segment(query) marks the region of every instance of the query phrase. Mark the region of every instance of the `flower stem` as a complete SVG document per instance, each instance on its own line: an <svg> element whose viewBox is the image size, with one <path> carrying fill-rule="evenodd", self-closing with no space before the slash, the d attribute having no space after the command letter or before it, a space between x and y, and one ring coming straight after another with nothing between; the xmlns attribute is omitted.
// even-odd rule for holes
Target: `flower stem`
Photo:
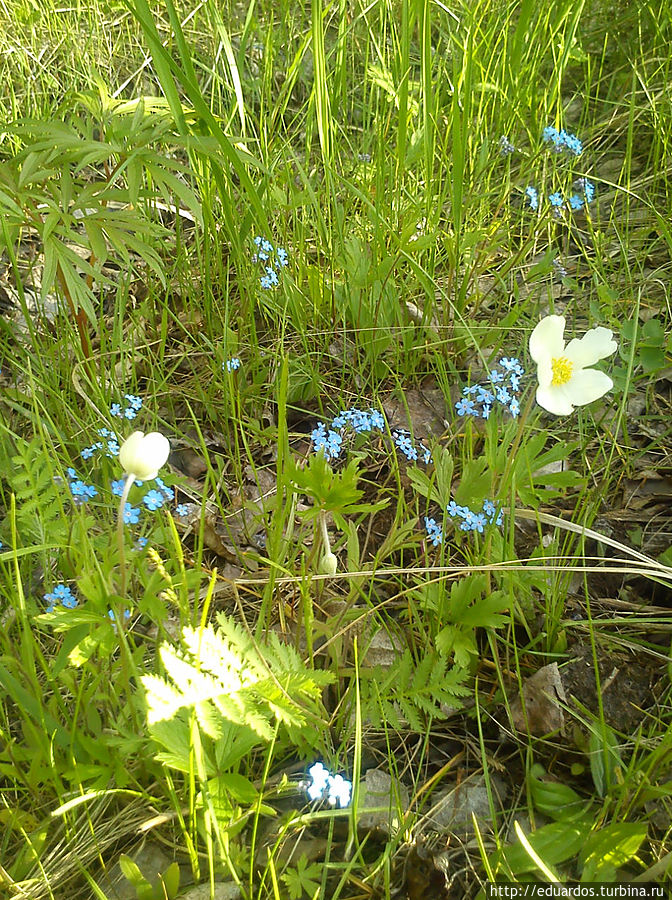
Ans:
<svg viewBox="0 0 672 900"><path fill-rule="evenodd" d="M326 512L322 510L319 511L318 518L323 547L323 556L327 554L331 553L331 549L327 526Z"/></svg>
<svg viewBox="0 0 672 900"><path fill-rule="evenodd" d="M530 390L529 397L523 408L518 420L518 428L512 444L508 454L507 464L499 482L493 492L493 497L499 497L503 488L507 486L523 436L525 426L535 400L535 394L534 390ZM488 535L484 548L486 558L490 558L490 553L491 535ZM486 573L488 593L492 590L491 583L492 573L489 571Z"/></svg>
<svg viewBox="0 0 672 900"><path fill-rule="evenodd" d="M119 592L122 599L125 598L127 583L127 575L125 553L124 518L125 507L130 490L135 480L135 475L128 472L122 493L118 510L117 533L117 542L119 555L120 575L120 588Z"/></svg>
<svg viewBox="0 0 672 900"><path fill-rule="evenodd" d="M498 496L502 486L506 486L511 470L515 463L515 458L521 443L525 426L535 400L535 394L533 390L530 390L529 397L525 405L519 418L517 431L512 445L508 453L508 460L496 495Z"/></svg>

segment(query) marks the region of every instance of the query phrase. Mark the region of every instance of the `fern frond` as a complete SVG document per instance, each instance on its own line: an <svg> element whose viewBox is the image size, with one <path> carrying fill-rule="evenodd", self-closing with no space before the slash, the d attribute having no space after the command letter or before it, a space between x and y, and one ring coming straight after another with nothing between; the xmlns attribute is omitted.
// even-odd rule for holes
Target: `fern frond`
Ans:
<svg viewBox="0 0 672 900"><path fill-rule="evenodd" d="M38 543L59 542L63 541L67 535L68 529L67 517L65 513L63 487L54 481L52 470L46 463L46 451L39 435L28 441L19 438L14 441L14 452L10 459L10 464L5 467L4 475L16 499L18 529L24 538L30 538Z"/></svg>
<svg viewBox="0 0 672 900"><path fill-rule="evenodd" d="M429 650L419 661L415 660L410 650L406 650L388 670L384 671L378 666L370 673L370 677L361 679L361 690L363 715L375 727L381 727L383 723L397 730L408 729L421 733L430 719L447 717L442 707L447 706L454 708L460 706L460 698L470 693L465 684L468 672L456 666L449 669L447 660L433 650Z"/></svg>
<svg viewBox="0 0 672 900"><path fill-rule="evenodd" d="M213 741L232 740L235 733L245 742L267 742L273 740L278 722L288 728L304 726L310 714L314 718L320 715L320 694L323 686L334 679L330 673L314 671L306 666L294 649L283 645L274 635L267 645L258 645L247 632L221 613L217 619L219 627L184 628L182 648L164 644L158 652L166 675L145 675L141 679L146 694L148 724L158 743L170 750L165 743L166 726L173 719L184 744L189 738L183 732L190 727L184 713L192 710L202 735ZM163 757L167 764L174 764L180 754L168 753Z"/></svg>

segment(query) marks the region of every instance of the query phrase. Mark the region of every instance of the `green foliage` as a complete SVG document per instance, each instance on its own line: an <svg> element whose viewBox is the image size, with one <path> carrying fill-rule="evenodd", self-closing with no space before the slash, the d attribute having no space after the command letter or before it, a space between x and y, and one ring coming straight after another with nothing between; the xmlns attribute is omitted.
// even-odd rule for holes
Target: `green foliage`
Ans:
<svg viewBox="0 0 672 900"><path fill-rule="evenodd" d="M564 783L546 778L543 768L539 765L534 765L531 769L527 782L534 808L540 812L558 821L569 820L582 817L586 811L587 804L574 789Z"/></svg>
<svg viewBox="0 0 672 900"><path fill-rule="evenodd" d="M591 773L595 787L599 796L604 797L612 786L618 782L618 777L622 769L622 761L619 746L619 741L611 728L604 723L596 722L591 728L588 748Z"/></svg>
<svg viewBox="0 0 672 900"><path fill-rule="evenodd" d="M571 460L572 453L577 450L577 443L557 440L554 445L547 449L549 435L543 430L536 434L527 434L518 449L514 457L510 456L511 446L517 423L512 423L500 437L496 450L490 445L486 451L493 449L496 461L494 468L499 473L508 473L509 480L522 504L531 507L536 507L539 502L545 502L556 497L564 495L567 490L581 483L581 475L569 468L565 468L564 464ZM495 441L496 437L494 433L488 433L489 441ZM502 489L508 490L509 485L505 484ZM473 474L477 477L478 468Z"/></svg>
<svg viewBox="0 0 672 900"><path fill-rule="evenodd" d="M339 471L334 471L322 452L311 454L306 465L300 467L292 457L287 460L287 476L294 491L308 495L315 505L303 515L308 519L314 518L322 512L332 513L337 526L345 531L346 523L344 516L349 515L375 512L385 507L388 501L383 501L373 504L359 502L365 492L357 486L360 477L359 462L356 458L351 459L347 466Z"/></svg>
<svg viewBox="0 0 672 900"><path fill-rule="evenodd" d="M664 325L658 317L651 317L641 324L635 319L627 320L621 327L621 339L619 343L619 355L626 365L630 363L631 353L634 358L634 365L641 368L641 373L647 375L662 370L669 362L669 356L672 349L672 339L666 333ZM626 371L620 370L619 375L624 376Z"/></svg>
<svg viewBox="0 0 672 900"><path fill-rule="evenodd" d="M9 129L24 145L14 157L0 164L0 210L5 222L0 244L15 259L16 245L23 228L36 230L44 257L41 285L42 301L52 290L65 297L72 313L82 309L93 323L97 322L95 284L97 291L109 281L102 268L111 255L128 270L136 268L138 259L148 266L159 281L164 282L164 266L155 246L168 234L151 210L159 199L170 208L182 204L195 221L202 221L201 205L188 183L190 169L165 152L162 145L179 142L163 109L147 109L141 99L130 108L119 105L108 113L104 133L94 137L94 119L72 115L68 121L25 121ZM92 179L91 166L105 174Z"/></svg>
<svg viewBox="0 0 672 900"><path fill-rule="evenodd" d="M304 853L297 861L296 867L288 867L281 877L286 886L291 900L299 900L304 894L310 897L315 896L320 887L320 882L323 866L319 863L309 863Z"/></svg>
<svg viewBox="0 0 672 900"><path fill-rule="evenodd" d="M290 739L299 740L302 732L311 733L320 721L320 690L334 679L331 674L308 668L293 648L283 644L273 633L262 647L248 633L223 614L218 614L218 627L184 628L182 634L183 646L179 648L163 643L159 652L166 677L150 674L141 677L146 696L148 729L156 741L168 751L158 757L168 765L186 771L191 769L191 715L202 734L208 756L207 767L211 774L234 765L254 746L272 741L279 725L283 725Z"/></svg>
<svg viewBox="0 0 672 900"><path fill-rule="evenodd" d="M417 521L451 501L562 510L574 523L592 522L623 470L632 475L634 445L648 464L664 457L664 432L654 420L670 345L664 333L670 249L670 13L666 4L625 4L616 30L611 6L566 0L553 4L387 3L353 9L347 4L199 4L186 11L172 0L157 8L145 0L65 5L8 0L0 65L5 121L0 142L1 296L59 295L69 310L104 323L89 367L73 366L72 329L22 313L26 328L0 313L0 414L23 439L0 447L5 545L15 496L18 545L0 549L0 591L5 603L0 658L0 771L12 817L0 842L2 866L34 900L65 891L63 871L92 879L78 840L83 832L106 858L105 817L91 817L56 836L52 817L23 818L85 789L129 788L171 816L170 837L190 858L196 880L218 877L226 864L250 896L341 896L361 877L374 894L398 893L395 840L342 844L338 826L329 831L326 858L308 862L289 833L331 813L295 810L270 840L258 821L275 807L276 774L338 742L353 774L369 755L369 723L419 729L422 739L401 776L407 785L436 761L432 721L466 692L466 669L501 685L520 662L547 649L554 630L585 636L585 617L563 616L570 578L584 561L575 544L509 517L506 526L467 535L446 520L441 550L427 547ZM327 735L318 695L324 677L272 639L259 644L206 625L212 598L202 587L214 554L154 523L145 529L175 578L163 580L135 550L129 591L134 615L128 630L116 634L106 612L120 605L108 494L78 508L55 476L54 448L79 445L83 403L104 411L115 386L155 396L157 417L176 437L196 429L209 472L190 496L215 492L249 506L248 463L265 496L277 486L255 475L261 459L280 461L273 525L257 577L239 591L252 620L261 591L265 607L256 634L276 615L288 635L301 620L311 661L311 632L326 638L333 671L348 679L341 650L365 603L406 619L411 647L391 668L360 672L361 704L343 703L343 730ZM622 323L617 387L649 386L649 422L617 425L606 415L595 431L589 415L508 423L502 416L445 429L432 468L398 466L354 439L357 463L286 465L296 436L281 430L339 396L384 401L393 387L406 394L415 431L421 419L410 391L429 397L439 383L449 410L465 368L503 352L520 355L539 312L561 311L569 320ZM512 815L531 807L555 820L529 836L533 848L565 878L604 879L650 858L643 824L616 821L668 796L666 754L659 747L669 714L663 701L640 744L660 752L659 765L630 762L631 738L594 725L588 752L593 783L567 782L561 734L550 743L517 735L521 759L539 750L557 779L528 777L527 790L511 794ZM333 511L358 578L303 580L296 518L323 522ZM595 179L596 202L579 215L528 209L523 189L533 183L543 198L571 173ZM255 232L286 245L291 261L278 291L261 292L248 255ZM600 608L601 638L615 632L660 662L660 621L652 645L643 634L649 619ZM76 584L80 607L35 618L33 602L57 578ZM544 150L539 132L547 123L577 131L588 151L579 162ZM204 623L179 650L165 644L164 669L152 671L154 628L162 639L176 610L180 625ZM122 664L129 684L146 674L156 698L148 743ZM502 877L536 872L527 849L516 844L495 858ZM482 729L480 754L468 751L465 765L481 766L503 752L492 731ZM288 385L275 417L277 358L289 357ZM148 300L128 296L124 275L142 269ZM141 896L174 897L176 880L152 890L128 868ZM373 751L391 771L399 754L398 735ZM233 351L244 360L240 372L221 378L221 362ZM592 478L598 491L572 492L580 478L563 463ZM437 561L472 573L454 580L431 567ZM122 270L110 313L108 288L112 266ZM482 576L478 568L508 560L510 571ZM395 504L389 516L372 517L383 495ZM654 531L640 508L642 551ZM505 133L518 150L502 157L497 142ZM543 560L564 556L564 572L550 573ZM632 322L632 297L642 297L642 321ZM268 850L269 862L261 885L256 863ZM480 693L486 718L499 701ZM584 591L594 597L593 574L584 571ZM107 484L106 462L90 480ZM560 283L554 261L573 270ZM523 552L541 571L514 562ZM212 649L212 630L229 655ZM661 507L654 532L665 534Z"/></svg>
<svg viewBox="0 0 672 900"><path fill-rule="evenodd" d="M384 377L390 369L385 356L395 343L395 336L402 322L393 268L395 260L391 257L386 257L377 264L373 262L369 248L364 248L358 236L352 235L346 241L343 253L344 280L334 285L334 293L338 307L349 327L353 329L356 342L363 350L367 364L377 378Z"/></svg>
<svg viewBox="0 0 672 900"><path fill-rule="evenodd" d="M588 813L580 818L555 822L538 828L526 836L532 848L547 866L556 866L575 858L584 846L592 827L592 817ZM503 867L517 877L538 871L538 865L521 843L517 842L497 852L489 862L495 873Z"/></svg>
<svg viewBox="0 0 672 900"><path fill-rule="evenodd" d="M440 509L445 510L452 497L452 482L454 470L454 459L448 448L438 446L433 449L432 455L434 465L431 474L426 469L415 466L408 468L408 477L415 492L429 501L438 505Z"/></svg>
<svg viewBox="0 0 672 900"><path fill-rule="evenodd" d="M594 831L587 840L579 856L582 872L581 881L612 882L616 880L617 870L634 858L647 835L647 825L643 823L616 822Z"/></svg>
<svg viewBox="0 0 672 900"><path fill-rule="evenodd" d="M63 486L54 479L54 471L46 461L47 456L41 435L37 435L29 441L5 435L5 439L0 442L0 463L5 481L16 498L16 515L18 532L22 543L32 542L56 546L65 541L68 533L68 518L65 514L63 500Z"/></svg>
<svg viewBox="0 0 672 900"><path fill-rule="evenodd" d="M510 605L510 597L503 591L489 589L487 577L483 574L472 574L463 577L452 584L447 598L443 596L437 606L436 622L443 626L435 637L436 647L442 657L449 657L452 653L456 666L467 667L479 653L475 638L475 629L480 628L498 628L509 620L503 613ZM435 584L426 588L421 587L417 590L425 602L429 601L432 606L432 593L437 593Z"/></svg>
<svg viewBox="0 0 672 900"><path fill-rule="evenodd" d="M123 874L135 889L137 900L174 900L179 890L180 874L179 865L175 862L171 863L164 873L157 873L157 877L151 881L144 876L135 862L124 853L119 857L119 863Z"/></svg>
<svg viewBox="0 0 672 900"><path fill-rule="evenodd" d="M553 823L538 828L526 836L533 850L546 866L554 868L575 860L581 873L580 882L603 882L616 880L618 870L634 858L647 835L646 824L618 822L596 828L592 811L587 809L581 814L562 816ZM523 844L517 842L498 851L489 862L494 871L503 870L518 878L538 871L538 864L530 855ZM556 793L556 799L560 799L559 789ZM568 877L572 878L570 867Z"/></svg>
<svg viewBox="0 0 672 900"><path fill-rule="evenodd" d="M471 693L464 683L467 676L466 671L456 666L450 667L447 660L431 649L417 659L407 648L387 669L377 666L369 672L363 670L361 674L361 691L362 717L378 728L385 726L399 730L408 728L421 734L433 719L444 719L446 714L441 707L460 708L462 698Z"/></svg>
<svg viewBox="0 0 672 900"><path fill-rule="evenodd" d="M527 836L529 843L547 866L555 866L576 859L580 870L582 882L616 880L617 870L634 858L647 834L646 824L617 822L597 827L594 804L581 798L569 785L548 779L539 765L533 765L528 777L530 795L535 809L556 820L551 824L537 829ZM521 843L501 849L491 861L495 868L504 863L515 877L534 872L538 867Z"/></svg>

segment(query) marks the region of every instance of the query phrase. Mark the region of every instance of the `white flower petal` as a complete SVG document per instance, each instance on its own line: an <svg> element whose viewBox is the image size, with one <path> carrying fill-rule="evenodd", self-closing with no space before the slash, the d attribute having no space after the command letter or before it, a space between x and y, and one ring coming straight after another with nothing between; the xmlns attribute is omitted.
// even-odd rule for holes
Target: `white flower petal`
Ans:
<svg viewBox="0 0 672 900"><path fill-rule="evenodd" d="M550 386L553 378L553 372L551 358L542 360L538 363L537 370L537 377L539 384L542 388Z"/></svg>
<svg viewBox="0 0 672 900"><path fill-rule="evenodd" d="M573 407L572 403L568 398L565 391L566 385L561 387L551 385L545 386L540 385L536 393L536 399L538 404L549 412L555 415L570 415L573 411Z"/></svg>
<svg viewBox="0 0 672 900"><path fill-rule="evenodd" d="M146 481L156 477L159 470L167 461L170 450L170 445L166 437L156 431L145 435L139 430L130 435L122 445L119 452L119 460L126 473L134 475L136 479Z"/></svg>
<svg viewBox="0 0 672 900"><path fill-rule="evenodd" d="M601 326L590 330L580 339L572 339L564 350L564 355L580 368L585 368L610 355L616 351L617 343L613 339L613 332Z"/></svg>
<svg viewBox="0 0 672 900"><path fill-rule="evenodd" d="M119 460L122 466L125 471L130 471L129 467L139 451L144 436L142 431L135 431L123 442L119 451Z"/></svg>
<svg viewBox="0 0 672 900"><path fill-rule="evenodd" d="M562 355L564 347L563 335L565 326L565 318L557 315L551 315L543 318L534 329L529 339L529 349L532 359L538 363L543 360Z"/></svg>
<svg viewBox="0 0 672 900"><path fill-rule="evenodd" d="M559 388L570 403L576 406L586 405L605 395L613 386L613 381L607 374L595 369L584 369L576 372L570 381Z"/></svg>

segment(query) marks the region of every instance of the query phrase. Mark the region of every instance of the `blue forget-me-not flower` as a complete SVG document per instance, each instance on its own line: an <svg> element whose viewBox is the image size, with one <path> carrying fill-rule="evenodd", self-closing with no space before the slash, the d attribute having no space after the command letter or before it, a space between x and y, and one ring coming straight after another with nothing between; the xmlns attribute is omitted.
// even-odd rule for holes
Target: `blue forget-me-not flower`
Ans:
<svg viewBox="0 0 672 900"><path fill-rule="evenodd" d="M525 187L525 193L528 199L529 207L533 210L537 210L539 204L538 197L538 193L536 189L532 186Z"/></svg>
<svg viewBox="0 0 672 900"><path fill-rule="evenodd" d="M260 276L260 284L263 289L269 290L279 284L278 270L279 271L288 265L288 253L284 248L280 247L275 248L269 240L259 235L253 239L258 251L252 257L253 262L262 262L265 274Z"/></svg>
<svg viewBox="0 0 672 900"><path fill-rule="evenodd" d="M446 509L448 515L452 518L460 520L459 528L463 531L476 531L483 533L485 526L493 523L500 527L503 521L503 513L501 509L497 510L495 504L490 500L483 501L481 512L475 512L466 506L462 506L451 500Z"/></svg>
<svg viewBox="0 0 672 900"><path fill-rule="evenodd" d="M442 527L436 523L434 518L425 517L424 520L425 528L429 538L432 542L433 546L435 547L441 544L443 540L443 534Z"/></svg>
<svg viewBox="0 0 672 900"><path fill-rule="evenodd" d="M155 489L151 489L143 496L142 501L149 511L154 511L162 507L165 501L164 494Z"/></svg>
<svg viewBox="0 0 672 900"><path fill-rule="evenodd" d="M575 156L580 156L583 151L583 146L581 141L574 135L563 130L558 130L552 126L547 126L543 131L543 140L547 143L551 145L553 150L558 153L564 150Z"/></svg>
<svg viewBox="0 0 672 900"><path fill-rule="evenodd" d="M520 388L520 378L524 374L524 370L517 358L502 357L499 361L499 368L492 369L489 374L490 386L486 387L480 384L471 385L462 389L463 397L455 403L455 409L459 417L468 415L488 419L494 406L499 405L507 408L511 416L515 418L519 415L520 409L519 401L516 396Z"/></svg>
<svg viewBox="0 0 672 900"><path fill-rule="evenodd" d="M344 440L348 430L358 434L366 434L386 431L386 419L382 412L373 408L362 410L353 407L342 411L333 419L329 428L321 421L311 434L315 451L323 450L326 459L336 459L343 450ZM432 462L431 450L420 443L416 448L409 432L404 429L398 429L392 432L392 438L397 448L411 461L422 460L426 465Z"/></svg>
<svg viewBox="0 0 672 900"><path fill-rule="evenodd" d="M127 502L124 509L123 516L123 520L125 524L137 524L139 520L140 516L140 510Z"/></svg>
<svg viewBox="0 0 672 900"><path fill-rule="evenodd" d="M499 140L500 155L505 156L510 155L514 153L516 148L509 140L507 136L502 135Z"/></svg>
<svg viewBox="0 0 672 900"><path fill-rule="evenodd" d="M312 765L307 772L311 780L302 784L310 800L315 801L326 799L331 806L338 804L341 809L348 806L350 802L352 789L352 783L339 774L332 775L321 762Z"/></svg>
<svg viewBox="0 0 672 900"><path fill-rule="evenodd" d="M53 612L57 605L61 606L68 609L74 609L78 604L78 600L73 594L69 586L62 584L57 584L50 593L44 594L44 599L47 603L46 612L48 613Z"/></svg>

